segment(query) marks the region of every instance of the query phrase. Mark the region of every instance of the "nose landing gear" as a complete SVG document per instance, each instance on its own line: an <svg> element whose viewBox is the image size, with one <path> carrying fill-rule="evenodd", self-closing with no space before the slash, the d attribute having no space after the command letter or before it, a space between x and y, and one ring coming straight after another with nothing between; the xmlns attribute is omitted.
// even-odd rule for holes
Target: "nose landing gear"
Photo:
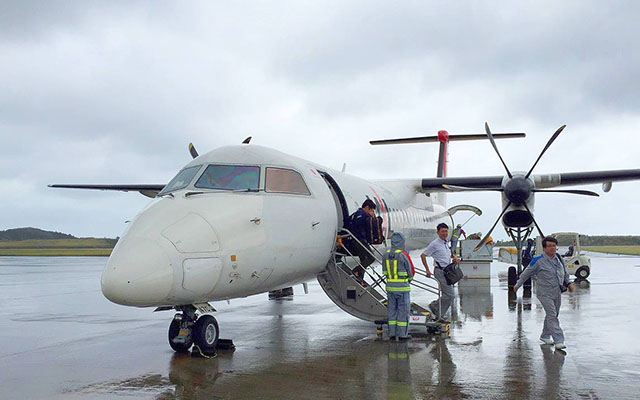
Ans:
<svg viewBox="0 0 640 400"><path fill-rule="evenodd" d="M177 352L188 352L192 346L197 346L199 352L208 355L215 354L219 339L219 329L217 321L212 315L205 314L198 317L196 308L192 305L176 307L177 310L182 311L182 314L176 314L169 327L168 335L169 343L172 349Z"/></svg>

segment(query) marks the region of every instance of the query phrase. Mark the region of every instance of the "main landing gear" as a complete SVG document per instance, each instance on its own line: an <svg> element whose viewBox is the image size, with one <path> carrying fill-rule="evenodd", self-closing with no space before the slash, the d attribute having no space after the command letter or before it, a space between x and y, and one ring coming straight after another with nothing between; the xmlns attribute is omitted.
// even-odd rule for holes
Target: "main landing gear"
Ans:
<svg viewBox="0 0 640 400"><path fill-rule="evenodd" d="M188 352L192 346L201 353L205 355L214 355L219 341L219 329L217 321L212 315L204 314L198 317L196 308L191 305L178 307L177 309L183 312L175 315L169 327L168 335L169 343L172 349L177 352Z"/></svg>

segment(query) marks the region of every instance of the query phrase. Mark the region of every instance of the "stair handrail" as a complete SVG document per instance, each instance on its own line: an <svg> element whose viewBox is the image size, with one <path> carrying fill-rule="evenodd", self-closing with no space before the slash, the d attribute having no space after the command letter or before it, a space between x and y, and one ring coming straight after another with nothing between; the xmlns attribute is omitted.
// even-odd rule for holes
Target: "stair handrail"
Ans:
<svg viewBox="0 0 640 400"><path fill-rule="evenodd" d="M426 275L426 270L422 271L414 266L415 273L426 278L435 281L435 285L423 282L414 278L410 283L416 287L438 296L439 310L440 317L442 313L442 292L440 282L435 278L433 274L429 276ZM336 246L333 251L334 261L337 248L339 246L346 251L347 255L358 260L357 263L373 280L374 284L369 286L373 288L380 287L383 282L386 283L386 278L377 273L374 268L370 268L377 276L377 278L372 275L369 271L369 269L373 263L366 268L362 265L358 256L354 256L351 251L349 251L343 243L336 240ZM381 266L383 254L376 248L372 246L365 246L352 232L345 228L341 228L341 231L346 232L346 235L342 235L338 231L337 236L338 238L349 237L359 243L363 249L373 257ZM372 251L368 249L373 249L380 257L379 259Z"/></svg>
<svg viewBox="0 0 640 400"><path fill-rule="evenodd" d="M357 263L364 271L373 281L373 285L368 285L373 288L380 287L382 283L386 283L384 276L381 276L375 269L371 269L375 274L377 276L373 276L369 270L370 266L365 268L360 261L358 257L353 254L343 243L336 241L336 247L339 246L345 251L347 255L353 258L357 259ZM336 255L336 249L334 248L333 257L334 257L334 261L337 265L337 263L335 259ZM379 264L381 261L376 258L375 255L369 252ZM350 231L348 235L351 235Z"/></svg>

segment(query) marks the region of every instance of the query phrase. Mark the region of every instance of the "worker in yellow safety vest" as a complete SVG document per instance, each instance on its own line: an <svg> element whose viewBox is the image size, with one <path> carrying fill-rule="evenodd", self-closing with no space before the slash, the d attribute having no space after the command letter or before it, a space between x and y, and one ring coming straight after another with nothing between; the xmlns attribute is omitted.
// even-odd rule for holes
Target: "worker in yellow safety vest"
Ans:
<svg viewBox="0 0 640 400"><path fill-rule="evenodd" d="M415 271L412 261L408 254L404 250L405 240L402 234L398 233L394 233L391 238L391 248L384 254L382 262L383 272L386 278L386 282L388 317L389 339L395 341L396 337L400 340L409 340L411 337L408 333L408 324L411 305L410 298L410 282L413 278Z"/></svg>

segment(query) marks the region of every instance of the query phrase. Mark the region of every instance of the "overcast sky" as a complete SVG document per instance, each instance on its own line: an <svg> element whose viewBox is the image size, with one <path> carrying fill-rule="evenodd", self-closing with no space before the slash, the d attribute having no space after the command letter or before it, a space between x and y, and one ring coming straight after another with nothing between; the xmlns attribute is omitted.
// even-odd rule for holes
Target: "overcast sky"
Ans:
<svg viewBox="0 0 640 400"><path fill-rule="evenodd" d="M150 200L136 193L80 191L46 188L48 183L166 183L191 158L186 147L191 140L200 153L253 136L253 142L339 169L346 161L348 173L368 178L418 178L435 176L437 144L370 147L368 140L434 134L441 128L453 133L482 133L485 120L495 132L525 131L528 138L497 142L510 170L528 170L551 134L563 123L568 126L537 166L536 173L639 168L640 84L639 3L619 1L497 2L281 1L247 2L103 1L22 1L1 3L0 9L0 229L31 226L83 236L120 236L125 224ZM612 191L604 194L598 185L583 187L603 194L599 199L550 193L536 196L536 216L545 231L571 230L589 234L640 234L637 206L640 182L614 184ZM497 175L505 172L488 142L454 142L450 147L449 176ZM487 231L501 210L498 193L449 194L449 204L477 204L486 214L468 223L466 231ZM501 229L494 236L507 237Z"/></svg>

